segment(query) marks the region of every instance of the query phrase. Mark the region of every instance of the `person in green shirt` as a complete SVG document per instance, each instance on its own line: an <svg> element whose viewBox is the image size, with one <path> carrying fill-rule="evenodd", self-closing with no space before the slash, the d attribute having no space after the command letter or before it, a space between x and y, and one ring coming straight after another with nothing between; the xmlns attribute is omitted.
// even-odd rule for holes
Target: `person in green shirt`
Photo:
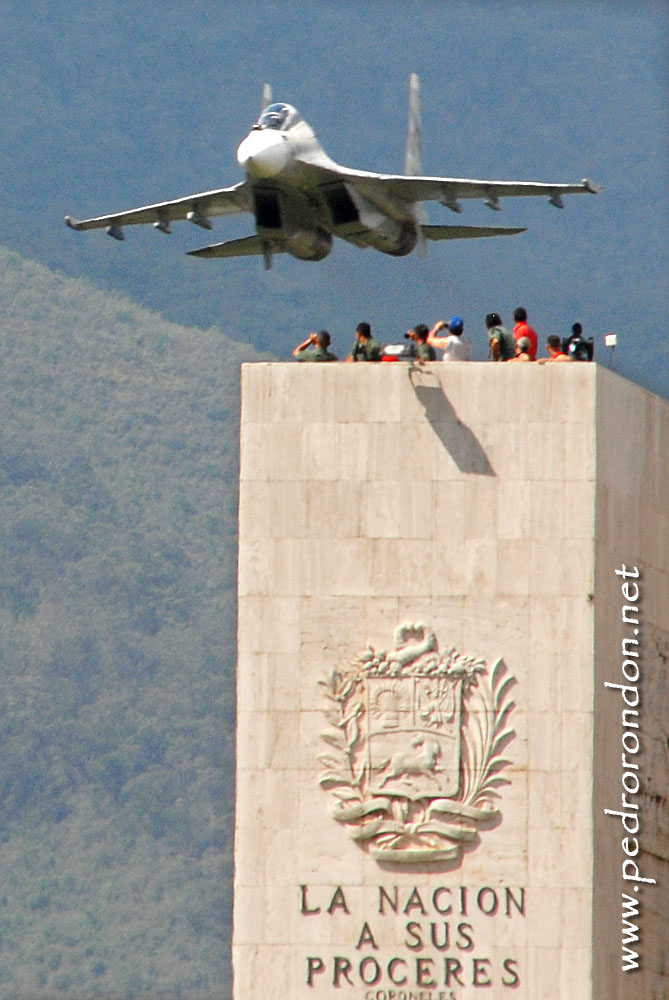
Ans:
<svg viewBox="0 0 669 1000"><path fill-rule="evenodd" d="M489 338L489 353L494 362L504 362L514 359L516 355L516 341L514 335L503 326L500 315L496 313L486 314L485 323Z"/></svg>
<svg viewBox="0 0 669 1000"><path fill-rule="evenodd" d="M356 334L357 340L346 362L369 361L380 361L383 351L382 345L372 337L370 324L366 322L360 322L356 328Z"/></svg>
<svg viewBox="0 0 669 1000"><path fill-rule="evenodd" d="M331 340L330 335L325 329L317 333L311 333L308 338L294 349L293 354L299 362L333 362L338 360L337 356L328 350Z"/></svg>
<svg viewBox="0 0 669 1000"><path fill-rule="evenodd" d="M428 327L424 324L419 324L408 332L408 336L416 345L416 350L415 359L418 363L423 364L428 361L436 361L436 352L433 346L426 341L429 333Z"/></svg>

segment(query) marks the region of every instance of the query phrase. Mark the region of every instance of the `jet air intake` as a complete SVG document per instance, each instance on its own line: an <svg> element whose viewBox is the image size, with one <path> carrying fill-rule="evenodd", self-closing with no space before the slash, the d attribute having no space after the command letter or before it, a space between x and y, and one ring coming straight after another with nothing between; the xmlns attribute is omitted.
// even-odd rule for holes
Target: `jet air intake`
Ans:
<svg viewBox="0 0 669 1000"><path fill-rule="evenodd" d="M255 187L253 194L253 203L258 236L273 247L279 241L285 250L298 259L309 261L320 261L330 253L332 246L332 236L323 228L314 224L308 200L299 192L281 188L277 190L271 187Z"/></svg>

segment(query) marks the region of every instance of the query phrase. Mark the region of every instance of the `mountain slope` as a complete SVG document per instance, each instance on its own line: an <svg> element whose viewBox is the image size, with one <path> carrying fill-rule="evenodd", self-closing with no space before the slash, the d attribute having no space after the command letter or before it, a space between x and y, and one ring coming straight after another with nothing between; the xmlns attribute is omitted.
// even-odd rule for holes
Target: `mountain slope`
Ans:
<svg viewBox="0 0 669 1000"><path fill-rule="evenodd" d="M83 280L66 279L0 248L1 370L0 419L0 641L1 865L6 874L0 899L1 964L0 998L132 998L144 990L151 996L206 998L224 995L230 984L231 844L234 802L234 686L238 385L239 361L257 356L219 333L178 327L124 299L93 291Z"/></svg>

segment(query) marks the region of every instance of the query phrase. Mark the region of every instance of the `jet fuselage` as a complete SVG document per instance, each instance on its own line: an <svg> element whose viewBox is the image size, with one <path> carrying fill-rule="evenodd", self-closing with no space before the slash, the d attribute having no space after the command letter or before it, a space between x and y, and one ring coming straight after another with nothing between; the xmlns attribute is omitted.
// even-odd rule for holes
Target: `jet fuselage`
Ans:
<svg viewBox="0 0 669 1000"><path fill-rule="evenodd" d="M320 260L330 252L333 234L360 247L372 247L385 253L398 256L408 254L415 246L417 238L416 222L411 213L402 210L396 201L383 207L378 196L373 198L339 178L346 171L327 156L311 128L291 105L275 104L266 109L238 148L237 159L252 189L257 233L261 238L270 239L280 231L285 238L289 252L303 260ZM332 184L323 184L323 170L333 172Z"/></svg>

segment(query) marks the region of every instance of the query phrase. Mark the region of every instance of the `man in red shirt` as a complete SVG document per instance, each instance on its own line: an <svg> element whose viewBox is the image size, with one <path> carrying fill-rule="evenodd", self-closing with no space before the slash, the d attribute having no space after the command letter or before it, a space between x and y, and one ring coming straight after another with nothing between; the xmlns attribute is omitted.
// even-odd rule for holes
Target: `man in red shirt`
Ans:
<svg viewBox="0 0 669 1000"><path fill-rule="evenodd" d="M537 334L534 330L527 322L527 310L523 307L517 307L514 312L514 318L515 324L513 332L516 342L517 343L522 337L526 337L530 343L529 355L532 361L536 360L538 344L538 339Z"/></svg>
<svg viewBox="0 0 669 1000"><path fill-rule="evenodd" d="M542 364L554 362L564 362L571 363L573 359L562 351L562 345L560 337L556 335L549 335L546 342L546 346L549 353L549 357L539 359L537 363Z"/></svg>

